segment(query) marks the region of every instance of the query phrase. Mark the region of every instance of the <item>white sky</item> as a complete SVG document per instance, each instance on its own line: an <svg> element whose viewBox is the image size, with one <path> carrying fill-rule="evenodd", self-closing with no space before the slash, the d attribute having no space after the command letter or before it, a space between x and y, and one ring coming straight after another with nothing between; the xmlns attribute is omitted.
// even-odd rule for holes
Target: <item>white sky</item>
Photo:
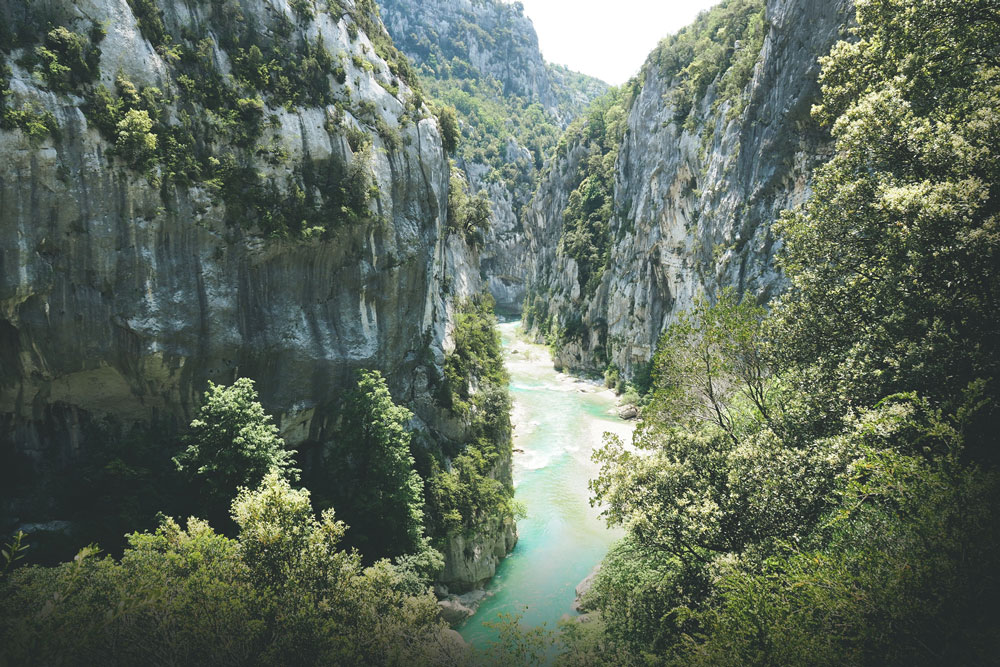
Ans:
<svg viewBox="0 0 1000 667"><path fill-rule="evenodd" d="M541 50L546 60L601 79L613 85L620 85L638 72L649 53L662 38L691 23L702 10L717 4L720 0L522 0L526 14L533 22L538 35Z"/></svg>

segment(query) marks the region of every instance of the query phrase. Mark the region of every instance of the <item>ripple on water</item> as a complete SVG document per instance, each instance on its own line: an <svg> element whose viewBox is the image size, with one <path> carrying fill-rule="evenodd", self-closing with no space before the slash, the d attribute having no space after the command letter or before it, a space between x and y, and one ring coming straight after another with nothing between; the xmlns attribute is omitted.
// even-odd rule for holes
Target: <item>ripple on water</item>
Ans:
<svg viewBox="0 0 1000 667"><path fill-rule="evenodd" d="M561 617L571 614L576 585L591 572L621 532L608 530L588 501L588 481L597 470L589 455L601 444L603 431L612 430L627 438L633 426L612 416L616 402L614 396L596 385L555 372L547 349L517 339L519 323L500 324L511 381L510 387L513 400L512 420L515 426L515 447L522 451L515 454L514 471L517 499L525 505L527 516L518 523L519 543L510 556L502 562L478 612L459 630L466 640L483 648L496 639L496 633L482 624L495 620L500 613L521 614L524 625L544 625L553 630ZM516 345L513 357L508 353Z"/></svg>

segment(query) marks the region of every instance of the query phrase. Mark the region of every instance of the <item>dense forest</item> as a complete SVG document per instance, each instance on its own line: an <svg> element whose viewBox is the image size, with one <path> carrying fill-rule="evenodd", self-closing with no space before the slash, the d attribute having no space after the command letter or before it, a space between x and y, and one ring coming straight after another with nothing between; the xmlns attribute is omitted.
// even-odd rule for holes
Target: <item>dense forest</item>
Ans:
<svg viewBox="0 0 1000 667"><path fill-rule="evenodd" d="M349 299L292 292L356 320L358 292L365 335L422 317L409 340L371 335L331 352L317 341L345 336L343 320L303 314L303 330L326 332L288 357L276 338L265 338L273 360L239 351L229 374L200 375L184 365L217 364L219 355L177 364L178 387L155 385L168 370L140 374L145 418L81 416L57 462L36 463L47 437L14 416L0 419L3 513L34 511L71 520L73 532L11 530L0 553L0 664L689 665L987 665L1000 653L1000 189L1000 8L994 0L857 0L836 44L820 60L817 96L794 125L824 148L803 199L773 220L775 289L752 294L745 283L705 288L669 316L650 355L627 369L612 359L606 321L583 371L598 375L639 412L632 441L608 434L593 454L591 502L623 536L607 553L576 615L553 627L523 628L514 614L491 621L499 638L487 648L469 646L445 623L438 600L483 586L516 540L510 381L480 253L490 254L498 201L514 201L521 217L557 209L558 225L536 262L557 257L571 267L576 304L608 302L614 252L632 237L622 197L632 175L621 167L643 89L654 79L670 83L661 103L678 131L701 132L695 153L718 151L725 127L756 128L753 85L768 45L772 2L726 0L656 48L637 77L618 89L549 65L539 79L505 81L472 63L468 44L427 31L392 41L372 0L287 3L289 14L257 24L258 0L210 0L201 15L151 0L127 0L137 26L166 73L161 87L100 70L109 27L81 20L54 1L2 6L9 20L0 25L0 139L0 151L66 154L81 135L101 146L103 165L163 208L129 224L186 216L187 197L218 216L206 258L248 253L225 267L240 275L239 328L265 311L273 274L289 264L318 266L323 281L344 282ZM24 340L41 326L25 277L0 283L0 412L23 410L26 379L52 373ZM555 352L590 343L585 313L557 313L552 289L533 284L523 302L523 328ZM503 28L490 35L463 13L462 31L485 44L535 48L519 38L523 7L487 4ZM274 366L291 357L299 364L295 381L325 396L296 413ZM204 303L199 332L228 316L217 293L200 286L190 299ZM170 401L196 385L194 404L173 412L156 401ZM164 223L165 247L197 245ZM0 248L0 273L15 274L17 256ZM27 79L56 107L26 101ZM48 259L62 253L47 236L35 253ZM366 264L357 287L342 265ZM521 228L502 241L531 248ZM290 327L279 338L295 346L305 335ZM126 354L120 351L86 371L96 373ZM156 245L148 253L166 265L169 252ZM248 270L257 252L272 264ZM79 290L109 296L112 284ZM722 244L692 254L723 256ZM355 51L330 51L336 38Z"/></svg>

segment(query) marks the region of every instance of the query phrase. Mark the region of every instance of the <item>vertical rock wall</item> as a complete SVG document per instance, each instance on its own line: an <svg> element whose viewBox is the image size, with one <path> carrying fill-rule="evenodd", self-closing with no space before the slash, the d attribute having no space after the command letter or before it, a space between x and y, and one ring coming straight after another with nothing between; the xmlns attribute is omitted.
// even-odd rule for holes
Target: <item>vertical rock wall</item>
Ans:
<svg viewBox="0 0 1000 667"><path fill-rule="evenodd" d="M456 300L482 290L478 255L446 225L449 170L437 123L425 108L413 107L413 96L357 22L354 2L342 2L343 13L296 14L285 0L242 0L226 10L243 12L256 31L291 30L287 42L322 46L344 70L323 75L337 101L327 106L264 103L265 127L256 153L221 142L211 148L217 158L235 153L279 201L300 187L318 199L340 183L303 180L311 165L332 164L361 169L376 191L361 219L331 211L321 233L277 237L231 216L215 182L178 183L166 178L162 165L145 172L129 167L114 146L87 118L82 91L57 91L18 63L26 49L9 53L9 105L53 115L58 131L39 139L18 128L0 129L0 415L0 445L4 461L18 466L18 486L4 489L3 527L37 504L38 481L87 454L89 426L110 416L123 425L154 420L182 426L191 420L208 381L227 383L240 376L254 378L266 410L275 415L283 436L292 445L324 441L335 427L329 417L359 368L380 368L388 377L397 401L408 404L434 437L461 440L463 432L436 402L434 386L450 344L451 309ZM52 1L78 33L94 23L105 26L97 83L113 91L120 72L138 88L153 86L176 101L181 89L169 51L147 42L127 0ZM176 34L199 32L215 37L211 57L223 73L230 73L229 55L217 46L222 26L207 4L160 0L164 22ZM448 566L474 572L475 583L493 574L494 550ZM368 154L352 146L351 131L363 132L373 144ZM183 121L179 105L167 101L163 111L174 125ZM510 482L509 464L497 476Z"/></svg>
<svg viewBox="0 0 1000 667"><path fill-rule="evenodd" d="M742 100L720 99L718 78L695 104L695 114L704 120L692 130L676 119L672 93L680 81L673 77L664 78L652 62L645 69L645 81L629 112L628 127L616 167L614 216L609 222L613 244L602 282L592 296L582 295L574 261L557 251L566 196L572 189L575 170L566 160L554 164L536 196L526 221L532 241L531 298L544 299L552 315L552 332L581 314L585 333L558 346L557 363L580 371L601 372L611 362L630 376L652 356L658 338L679 311L688 307L696 297L732 287L763 304L781 290L782 281L773 264L781 242L771 229L781 210L793 207L809 196L810 173L826 158L830 140L809 117L818 89L819 58L843 35L854 13L851 0L768 0L765 15L766 34Z"/></svg>
<svg viewBox="0 0 1000 667"><path fill-rule="evenodd" d="M564 128L608 87L602 82L546 63L539 48L537 35L531 22L515 4L497 0L379 0L383 18L397 45L416 64L435 72L448 65L455 80L472 79L478 82L495 82L501 97L542 105L554 125ZM522 215L536 185L537 170L534 155L510 137L501 150L503 164L516 168L517 180L503 179L488 165L472 160L459 160L458 165L466 175L473 193L486 190L492 204L493 218L481 255L482 276L500 311L511 314L519 312L526 293L525 286L530 262Z"/></svg>

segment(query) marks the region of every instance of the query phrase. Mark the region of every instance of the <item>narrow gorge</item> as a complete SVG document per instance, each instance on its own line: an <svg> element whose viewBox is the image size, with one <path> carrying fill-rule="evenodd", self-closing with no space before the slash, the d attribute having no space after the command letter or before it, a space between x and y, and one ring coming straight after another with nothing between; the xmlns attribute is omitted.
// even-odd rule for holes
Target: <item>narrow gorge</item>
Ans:
<svg viewBox="0 0 1000 667"><path fill-rule="evenodd" d="M0 0L0 636L0 664L106 664L584 665L987 664L996 658L1000 591L1000 476L997 457L1000 217L1000 6L993 0L706 0L697 19L663 38L621 86L554 64L537 3L500 0ZM622 35L605 34L588 45L613 60ZM639 4L632 21L677 11Z"/></svg>

